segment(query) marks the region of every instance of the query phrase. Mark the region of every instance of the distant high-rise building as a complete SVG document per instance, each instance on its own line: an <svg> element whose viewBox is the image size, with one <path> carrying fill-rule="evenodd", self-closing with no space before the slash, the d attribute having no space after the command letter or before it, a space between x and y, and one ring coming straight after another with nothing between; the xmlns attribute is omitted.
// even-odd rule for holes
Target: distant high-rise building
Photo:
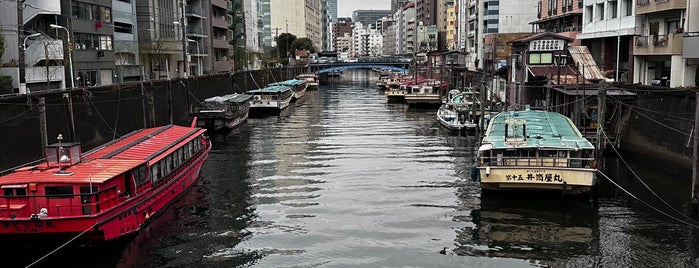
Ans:
<svg viewBox="0 0 699 268"><path fill-rule="evenodd" d="M365 25L375 25L378 20L385 16L390 16L393 12L389 10L354 10L352 17L352 21L356 23L360 22Z"/></svg>
<svg viewBox="0 0 699 268"><path fill-rule="evenodd" d="M322 28L321 3L317 0L270 0L270 12L272 29L279 28L278 33L290 33L294 35L298 38L309 38L317 49L322 49Z"/></svg>
<svg viewBox="0 0 699 268"><path fill-rule="evenodd" d="M411 0L391 0L391 12L395 12L399 10L405 6L407 4L411 2Z"/></svg>
<svg viewBox="0 0 699 268"><path fill-rule="evenodd" d="M327 4L328 15L333 22L338 19L337 10L337 0L326 0Z"/></svg>

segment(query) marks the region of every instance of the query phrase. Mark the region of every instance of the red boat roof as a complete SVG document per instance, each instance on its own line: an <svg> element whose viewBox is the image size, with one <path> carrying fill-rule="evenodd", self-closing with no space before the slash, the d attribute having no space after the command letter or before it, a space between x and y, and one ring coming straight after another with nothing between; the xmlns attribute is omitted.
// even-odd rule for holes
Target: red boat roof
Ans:
<svg viewBox="0 0 699 268"><path fill-rule="evenodd" d="M172 125L146 129L134 132L115 142L106 145L102 148L86 157L87 159L102 158L145 160L151 162L156 162L169 153L175 150L176 146L190 141L198 136L196 134L205 132L204 129L184 127Z"/></svg>
<svg viewBox="0 0 699 268"><path fill-rule="evenodd" d="M46 164L35 166L22 168L12 173L2 177L2 184L6 185L13 184L25 184L29 182L46 183L65 183L69 184L82 183L92 183L99 184L124 172L144 163L146 161L140 160L108 159L95 159L65 168L62 173L58 172L60 168L47 168Z"/></svg>
<svg viewBox="0 0 699 268"><path fill-rule="evenodd" d="M58 183L100 183L145 163L158 161L177 148L181 144L191 141L205 131L204 129L169 125L161 127L144 129L135 131L119 139L101 146L84 155L81 162L74 165L65 167L62 172L58 172L59 168L55 166L51 167L45 162L38 165L19 168L14 172L2 177L1 181L3 185L14 184L21 184L31 182Z"/></svg>

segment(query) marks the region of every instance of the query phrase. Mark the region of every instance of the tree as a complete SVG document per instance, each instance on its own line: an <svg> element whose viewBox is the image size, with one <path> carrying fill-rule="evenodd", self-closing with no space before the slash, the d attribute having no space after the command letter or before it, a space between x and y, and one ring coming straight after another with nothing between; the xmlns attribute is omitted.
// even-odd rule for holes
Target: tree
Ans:
<svg viewBox="0 0 699 268"><path fill-rule="evenodd" d="M3 35L0 35L0 60L4 54L5 48L5 40ZM2 62L0 62L0 67L2 64Z"/></svg>
<svg viewBox="0 0 699 268"><path fill-rule="evenodd" d="M311 52L311 53L315 53L316 51L312 40L304 37L305 38L300 38L296 39L292 42L291 47L292 51L301 50L307 50Z"/></svg>
<svg viewBox="0 0 699 268"><path fill-rule="evenodd" d="M228 43L232 45L233 49L234 72L240 69L244 66L244 60L246 57L245 34L245 29L244 14L240 0L234 0L232 4L231 8L228 12L231 17L231 22L228 28L232 31L231 39Z"/></svg>
<svg viewBox="0 0 699 268"><path fill-rule="evenodd" d="M279 53L280 51L280 58L287 58L291 56L290 51L291 46L293 43L297 38L295 35L288 33L283 33L278 36L276 41L278 50Z"/></svg>

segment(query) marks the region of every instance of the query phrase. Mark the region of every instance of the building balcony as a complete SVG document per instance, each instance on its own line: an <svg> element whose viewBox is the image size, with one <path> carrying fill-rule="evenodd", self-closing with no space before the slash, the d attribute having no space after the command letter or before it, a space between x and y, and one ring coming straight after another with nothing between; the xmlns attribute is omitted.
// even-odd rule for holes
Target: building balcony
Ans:
<svg viewBox="0 0 699 268"><path fill-rule="evenodd" d="M219 8L227 9L228 7L228 1L224 0L211 0L211 4L214 6L221 7Z"/></svg>
<svg viewBox="0 0 699 268"><path fill-rule="evenodd" d="M61 40L54 40L49 38L41 37L40 39L34 40L30 43L29 43L25 52L25 63L30 66L32 66L42 61L61 61L64 59L63 52L64 54L63 43Z"/></svg>
<svg viewBox="0 0 699 268"><path fill-rule="evenodd" d="M191 17L204 18L204 16L202 16L202 9L196 6L188 5L185 8L185 15Z"/></svg>
<svg viewBox="0 0 699 268"><path fill-rule="evenodd" d="M230 72L230 62L227 60L218 60L213 62L213 72L215 73Z"/></svg>
<svg viewBox="0 0 699 268"><path fill-rule="evenodd" d="M637 0L636 13L638 15L648 14L651 13L672 10L681 10L686 9L687 5L687 0Z"/></svg>
<svg viewBox="0 0 699 268"><path fill-rule="evenodd" d="M679 55L683 53L683 34L670 34L668 35L640 36L635 37L634 41L635 47L633 53L635 55Z"/></svg>
<svg viewBox="0 0 699 268"><path fill-rule="evenodd" d="M199 27L192 26L188 26L187 29L187 36L190 37L197 37L204 38L208 37L204 31Z"/></svg>
<svg viewBox="0 0 699 268"><path fill-rule="evenodd" d="M228 29L229 24L225 19L225 17L214 17L211 19L211 23L213 27L215 27L223 29Z"/></svg>
<svg viewBox="0 0 699 268"><path fill-rule="evenodd" d="M48 66L48 70L46 66L39 66L35 67L25 68L25 75L26 83L56 82L64 80L64 66Z"/></svg>
<svg viewBox="0 0 699 268"><path fill-rule="evenodd" d="M683 41L683 50L682 54L684 58L691 59L699 59L699 46L699 32L694 32L692 33L688 33L684 36Z"/></svg>
<svg viewBox="0 0 699 268"><path fill-rule="evenodd" d="M216 38L212 40L214 41L213 42L212 46L215 48L228 48L231 46L225 38Z"/></svg>

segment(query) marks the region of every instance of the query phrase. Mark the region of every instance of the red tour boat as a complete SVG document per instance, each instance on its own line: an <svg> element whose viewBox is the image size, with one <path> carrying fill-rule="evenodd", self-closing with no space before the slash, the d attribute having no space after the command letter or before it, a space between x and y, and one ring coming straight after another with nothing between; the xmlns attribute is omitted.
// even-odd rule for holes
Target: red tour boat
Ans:
<svg viewBox="0 0 699 268"><path fill-rule="evenodd" d="M195 123L190 127L170 125L134 131L117 140L112 141L83 154L79 143L62 142L62 136L58 134L58 142L45 147L46 159L19 167L0 175L0 239L67 239L78 238L82 240L107 241L137 232L150 217L159 212L185 192L197 181L200 169L211 148L211 143L204 135L205 129L195 128Z"/></svg>

